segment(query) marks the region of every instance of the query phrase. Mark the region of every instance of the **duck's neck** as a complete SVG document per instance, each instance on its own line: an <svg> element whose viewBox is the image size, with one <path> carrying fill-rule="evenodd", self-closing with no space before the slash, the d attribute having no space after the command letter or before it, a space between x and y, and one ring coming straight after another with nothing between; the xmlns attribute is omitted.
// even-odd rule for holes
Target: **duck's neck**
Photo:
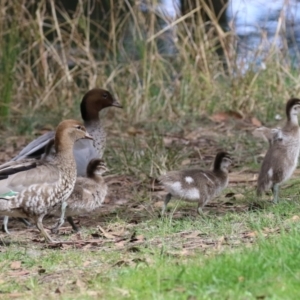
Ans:
<svg viewBox="0 0 300 300"><path fill-rule="evenodd" d="M95 129L101 126L101 122L99 116L97 118L88 120L87 122L85 119L84 124L84 126L87 128L91 128L91 129L95 128Z"/></svg>
<svg viewBox="0 0 300 300"><path fill-rule="evenodd" d="M64 143L60 143L56 145L56 159L58 163L57 164L58 168L65 170L70 170L71 172L75 172L75 178L76 176L76 164L73 152L73 147L74 143L70 141L69 143L65 141Z"/></svg>
<svg viewBox="0 0 300 300"><path fill-rule="evenodd" d="M93 174L94 175L90 176L91 179L97 183L100 184L103 182L104 182L104 180L102 176L101 175Z"/></svg>
<svg viewBox="0 0 300 300"><path fill-rule="evenodd" d="M293 126L298 126L298 116L295 114L290 114L288 119L288 123Z"/></svg>
<svg viewBox="0 0 300 300"><path fill-rule="evenodd" d="M98 117L98 120L92 120L88 122L85 121L84 124L88 132L93 138L93 144L96 149L98 153L100 158L102 157L105 148L106 142L106 132L104 127L101 123L100 119Z"/></svg>
<svg viewBox="0 0 300 300"><path fill-rule="evenodd" d="M219 168L218 169L214 169L213 171L216 176L221 177L227 177L228 175L228 171L227 169Z"/></svg>

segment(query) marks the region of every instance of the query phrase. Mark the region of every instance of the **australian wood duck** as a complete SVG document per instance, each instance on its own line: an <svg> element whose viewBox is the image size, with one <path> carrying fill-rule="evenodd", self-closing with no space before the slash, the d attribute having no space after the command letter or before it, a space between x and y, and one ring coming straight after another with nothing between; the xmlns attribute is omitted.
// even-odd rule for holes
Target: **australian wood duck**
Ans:
<svg viewBox="0 0 300 300"><path fill-rule="evenodd" d="M73 120L67 120L60 123L56 129L54 146L55 148L55 155L51 161L39 160L28 160L16 162L11 162L10 166L0 168L0 215L25 218L31 218L47 241L52 242L52 239L44 229L42 223L44 216L61 207L71 194L74 188L77 176L76 165L73 153L73 147L75 142L80 139L93 139L87 132L85 128L80 122Z"/></svg>

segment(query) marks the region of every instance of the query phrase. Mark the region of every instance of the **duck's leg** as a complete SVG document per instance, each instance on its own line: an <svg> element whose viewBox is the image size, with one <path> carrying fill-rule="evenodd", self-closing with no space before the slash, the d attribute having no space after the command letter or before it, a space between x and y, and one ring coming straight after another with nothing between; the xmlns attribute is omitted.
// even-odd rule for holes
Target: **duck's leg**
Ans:
<svg viewBox="0 0 300 300"><path fill-rule="evenodd" d="M45 239L48 243L55 243L55 242L45 230L42 223L44 215L42 215L38 217L36 221L36 225L39 230Z"/></svg>
<svg viewBox="0 0 300 300"><path fill-rule="evenodd" d="M202 205L198 205L197 211L200 216L204 216L203 215Z"/></svg>
<svg viewBox="0 0 300 300"><path fill-rule="evenodd" d="M75 224L71 216L69 216L66 218L68 222L69 222L72 227L72 229L76 232L80 231L79 230L79 229Z"/></svg>
<svg viewBox="0 0 300 300"><path fill-rule="evenodd" d="M8 230L8 224L9 218L8 216L4 216L2 227L2 231L8 234L10 234L10 232ZM23 223L28 227L32 226L32 225L27 219L23 218L17 218L17 220L21 221Z"/></svg>
<svg viewBox="0 0 300 300"><path fill-rule="evenodd" d="M170 202L172 195L171 193L168 193L165 198L164 203L162 210L161 215L165 215L164 214L167 208L167 204Z"/></svg>
<svg viewBox="0 0 300 300"><path fill-rule="evenodd" d="M67 202L63 201L61 205L61 214L60 218L56 224L52 229L51 227L51 232L53 233L57 233L59 228L64 224L65 212L66 212Z"/></svg>
<svg viewBox="0 0 300 300"><path fill-rule="evenodd" d="M203 211L204 206L206 205L209 199L205 199L201 202L200 200L198 203L197 211L200 216L204 217L205 215Z"/></svg>
<svg viewBox="0 0 300 300"><path fill-rule="evenodd" d="M8 216L4 216L3 221L2 227L2 231L8 234L10 234L10 232L8 230L8 222L9 218Z"/></svg>
<svg viewBox="0 0 300 300"><path fill-rule="evenodd" d="M65 215L67 204L68 203L64 201L62 202L61 211L60 223L59 227L63 225L64 221Z"/></svg>
<svg viewBox="0 0 300 300"><path fill-rule="evenodd" d="M276 204L278 203L279 185L280 184L275 184L272 186L273 198L273 203Z"/></svg>
<svg viewBox="0 0 300 300"><path fill-rule="evenodd" d="M16 218L28 227L32 226L32 225L27 219L23 218Z"/></svg>

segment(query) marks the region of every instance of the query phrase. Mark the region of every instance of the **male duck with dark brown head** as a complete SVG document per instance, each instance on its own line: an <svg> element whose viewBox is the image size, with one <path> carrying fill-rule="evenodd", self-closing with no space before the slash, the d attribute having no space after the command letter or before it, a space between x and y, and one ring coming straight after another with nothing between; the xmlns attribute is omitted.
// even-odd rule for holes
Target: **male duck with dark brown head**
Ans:
<svg viewBox="0 0 300 300"><path fill-rule="evenodd" d="M87 132L85 128L80 122L73 120L67 120L60 123L56 129L54 147L55 145L55 155L51 161L40 161L32 160L32 162L22 162L11 164L11 166L0 169L0 214L7 216L26 218L32 219L42 234L48 242L52 242L52 239L44 229L42 222L45 215L49 214L58 207L61 207L64 202L69 198L74 188L77 176L76 168L76 164L73 153L73 147L75 142L80 139L93 139Z"/></svg>
<svg viewBox="0 0 300 300"><path fill-rule="evenodd" d="M90 160L94 158L101 158L105 149L106 141L106 132L103 125L100 120L99 116L99 112L104 109L112 106L122 108L121 104L113 98L113 97L107 90L96 88L87 92L82 99L80 107L82 119L87 130L94 140L92 141L81 140L76 142L74 148L74 154L76 162L78 176L85 176L87 166ZM18 160L26 158L37 158L44 155L48 144L54 137L54 132L52 131L41 136L26 146L13 160ZM46 160L51 159L52 155L48 155Z"/></svg>
<svg viewBox="0 0 300 300"><path fill-rule="evenodd" d="M276 203L278 202L279 185L290 178L294 171L297 165L300 147L300 133L298 121L298 115L300 111L300 99L296 98L291 98L286 104L286 114L287 120L285 125L282 129L278 129L276 135L272 136L272 142L269 142L269 147L262 164L257 183L257 195L260 196L269 189L272 189L273 195L273 202Z"/></svg>
<svg viewBox="0 0 300 300"><path fill-rule="evenodd" d="M228 153L224 152L219 152L215 158L213 170L191 169L176 171L171 171L159 177L159 179L168 192L165 199L162 211L162 215L164 214L168 203L170 201L172 196L176 197L183 200L193 202L198 202L198 213L202 214L202 208L212 199L219 195L228 183L228 167L231 165L232 161Z"/></svg>

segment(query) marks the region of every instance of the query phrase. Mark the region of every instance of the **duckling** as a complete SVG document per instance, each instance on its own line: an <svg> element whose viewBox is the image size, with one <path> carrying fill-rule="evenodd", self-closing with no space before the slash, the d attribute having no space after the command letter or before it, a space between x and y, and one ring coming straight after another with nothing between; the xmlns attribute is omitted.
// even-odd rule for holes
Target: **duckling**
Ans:
<svg viewBox="0 0 300 300"><path fill-rule="evenodd" d="M169 201L170 201L172 196L180 198L187 201L198 202L198 213L202 215L202 208L212 199L219 195L228 184L228 169L232 162L232 161L228 153L224 152L219 152L215 157L213 170L207 171L200 169L192 169L177 171L171 171L159 177L159 179L168 192L165 199L162 211L162 216L165 212Z"/></svg>
<svg viewBox="0 0 300 300"><path fill-rule="evenodd" d="M279 185L290 178L294 171L297 165L300 147L300 134L298 122L298 115L300 111L300 99L296 98L292 98L286 102L286 112L287 120L285 126L277 131L273 136L269 144L269 148L262 163L262 164L257 183L257 195L261 196L263 192L272 189L273 195L273 202L276 203L278 202Z"/></svg>
<svg viewBox="0 0 300 300"><path fill-rule="evenodd" d="M66 212L67 220L71 225L74 231L78 231L77 227L73 221L72 216L76 216L82 214L88 213L92 213L96 209L101 206L104 200L107 193L107 186L102 175L104 173L108 170L103 160L99 159L92 159L89 163L87 167L87 177L77 177L76 183L73 191L71 195L66 202L67 203ZM53 233L58 232L57 231L62 224L60 221L51 229ZM57 207L56 211L52 212L52 215L61 217L61 209Z"/></svg>
<svg viewBox="0 0 300 300"><path fill-rule="evenodd" d="M74 188L77 176L76 165L73 153L73 147L76 140L83 139L93 139L87 132L85 128L80 122L73 120L67 120L60 123L56 130L54 142L55 150L55 155L51 161L41 161L31 160L15 162L10 166L5 167L0 170L0 215L32 219L47 242L54 242L45 230L42 223L44 216L54 211L59 207L63 207L65 202L71 194Z"/></svg>
<svg viewBox="0 0 300 300"><path fill-rule="evenodd" d="M75 143L74 152L77 168L77 172L78 176L86 176L86 171L89 161L94 158L101 158L104 152L106 143L106 132L99 118L99 113L102 109L113 106L115 107L122 108L122 105L114 99L112 95L106 90L96 88L87 92L83 98L80 107L81 115L88 133L93 137L93 141L84 140L80 140ZM53 152L51 148L49 152L50 155L45 155L46 149L49 145L49 141L53 140L55 133L52 131L41 136L30 143L15 157L11 160L18 160L26 158L38 158L47 156L47 160L51 159Z"/></svg>

